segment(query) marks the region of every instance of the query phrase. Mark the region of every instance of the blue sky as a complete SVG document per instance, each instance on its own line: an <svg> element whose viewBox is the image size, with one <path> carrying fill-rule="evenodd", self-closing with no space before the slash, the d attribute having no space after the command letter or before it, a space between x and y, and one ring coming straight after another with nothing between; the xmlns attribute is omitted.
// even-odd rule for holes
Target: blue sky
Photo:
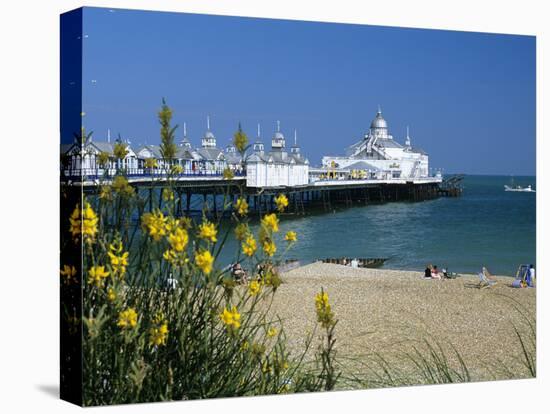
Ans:
<svg viewBox="0 0 550 414"><path fill-rule="evenodd" d="M210 115L212 129L221 148L228 144L240 121L251 139L255 139L257 123L261 123L263 142L269 144L278 119L289 146L296 128L303 151L315 166L325 154L339 154L366 132L379 104L395 138L402 143L408 124L413 144L429 152L431 166L449 172L527 175L535 175L535 37L294 21L91 8L84 10L83 95L84 124L97 140L106 140L108 127L113 137L119 133L134 144L159 142L159 127L156 115L163 96L174 110L174 123L181 124L177 137L181 137L185 120L190 140L197 147L206 128L206 116Z"/></svg>

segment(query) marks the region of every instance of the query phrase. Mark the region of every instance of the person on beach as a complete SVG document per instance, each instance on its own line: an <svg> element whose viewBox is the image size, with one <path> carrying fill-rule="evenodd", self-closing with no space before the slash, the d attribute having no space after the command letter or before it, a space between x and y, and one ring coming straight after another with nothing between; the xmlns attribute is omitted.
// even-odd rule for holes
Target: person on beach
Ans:
<svg viewBox="0 0 550 414"><path fill-rule="evenodd" d="M245 271L240 264L241 263L235 263L232 270L232 274L236 281L245 284L247 283L247 275Z"/></svg>
<svg viewBox="0 0 550 414"><path fill-rule="evenodd" d="M528 286L533 287L535 282L535 269L532 263L531 265L530 263L529 267L527 284Z"/></svg>
<svg viewBox="0 0 550 414"><path fill-rule="evenodd" d="M488 280L495 281L497 280L495 276L491 274L485 266L482 267L482 272L483 274Z"/></svg>
<svg viewBox="0 0 550 414"><path fill-rule="evenodd" d="M432 265L430 264L428 264L424 272L424 278L429 279L433 278L432 277Z"/></svg>
<svg viewBox="0 0 550 414"><path fill-rule="evenodd" d="M440 280L442 279L440 274L439 273L439 269L438 271L437 265L434 265L432 269L431 276L434 279Z"/></svg>

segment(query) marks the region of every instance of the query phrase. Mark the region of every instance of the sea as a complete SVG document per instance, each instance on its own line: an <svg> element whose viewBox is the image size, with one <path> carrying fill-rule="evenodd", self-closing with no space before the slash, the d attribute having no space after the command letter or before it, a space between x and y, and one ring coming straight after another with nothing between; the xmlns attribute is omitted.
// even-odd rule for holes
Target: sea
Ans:
<svg viewBox="0 0 550 414"><path fill-rule="evenodd" d="M277 254L279 259L295 259L304 264L323 258L389 258L382 268L423 271L428 263L450 271L461 273L478 273L484 265L493 274L515 276L519 264L536 264L536 193L504 192L504 185L511 183L511 176L466 175L464 179L462 196L457 198L446 197L420 202L394 202L338 209L328 213L319 213L281 219ZM223 262L230 262L238 246L231 236L218 259ZM536 190L536 178L527 176L513 176L513 185L530 186ZM282 236L289 229L298 233L298 242L287 251ZM252 223L254 231L259 226Z"/></svg>

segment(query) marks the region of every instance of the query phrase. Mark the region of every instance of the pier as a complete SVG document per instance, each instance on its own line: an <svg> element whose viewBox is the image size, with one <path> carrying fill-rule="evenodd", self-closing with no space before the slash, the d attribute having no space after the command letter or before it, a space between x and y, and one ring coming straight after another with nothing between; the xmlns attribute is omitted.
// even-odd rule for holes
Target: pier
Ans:
<svg viewBox="0 0 550 414"><path fill-rule="evenodd" d="M438 177L428 177L413 179L393 179L317 180L304 185L294 186L250 187L246 186L246 176L242 175L227 179L221 175L195 176L184 175L171 177L169 182L167 177L128 176L128 181L139 192L149 192L149 209L152 208L153 194L171 185L178 200L178 213L189 215L202 210L204 205L208 205L208 212L215 217L224 213L224 205L234 204L239 196L244 195L249 206L250 214L259 216L276 210L275 197L282 193L288 197L289 205L285 214L292 215L305 215L308 211L331 212L337 209L391 202L407 201L414 202L434 199L446 195L441 186L445 181ZM87 177L82 182L74 181L66 184L82 186L83 192L90 195L97 193L99 185L109 185L112 181L108 178L99 179ZM445 188L449 191L451 184L447 183Z"/></svg>
<svg viewBox="0 0 550 414"><path fill-rule="evenodd" d="M296 130L294 130L294 144L288 147L279 121L271 139L271 149L267 149L262 140L259 124L256 140L245 149L238 151L234 141L225 150L219 149L207 115L207 127L199 148L193 148L187 136L185 125L183 137L172 157L165 160L159 145L148 145L132 148L129 142L120 140L112 143L109 135L107 142L94 140L91 136L84 141L62 146L61 169L61 182L82 187L86 194L95 194L99 185L109 185L116 174L123 174L134 188L142 194L149 191L148 209L162 205L162 198L154 202L161 189L171 187L177 197L178 215L205 211L215 217L228 212L239 196L245 197L251 214L262 215L276 210L275 199L279 194L285 194L290 202L284 214L303 215L308 211L332 212L337 209L379 203L405 201L417 202L442 197L459 197L462 192L462 176L442 177L440 171L430 174L428 153L414 145L408 131L403 143L399 143L389 131L387 122L379 108L367 132L357 141L346 148L345 155L323 156L320 166L312 166L298 144ZM121 148L126 151L121 155Z"/></svg>

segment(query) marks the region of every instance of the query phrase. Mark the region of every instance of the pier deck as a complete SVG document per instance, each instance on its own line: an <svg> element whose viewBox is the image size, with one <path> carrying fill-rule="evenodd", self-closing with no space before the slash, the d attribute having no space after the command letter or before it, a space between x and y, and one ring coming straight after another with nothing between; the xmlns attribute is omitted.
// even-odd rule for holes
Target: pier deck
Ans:
<svg viewBox="0 0 550 414"><path fill-rule="evenodd" d="M171 183L179 200L180 212L190 214L196 211L201 211L206 203L210 213L215 216L226 213L222 206L227 201L235 202L237 197L245 196L251 213L260 215L277 210L274 200L279 193L285 193L290 201L286 214L302 215L311 210L323 212L333 211L337 208L370 205L368 204L402 201L420 201L434 199L445 195L441 190L442 178L432 177L409 179L384 179L324 180L315 181L305 185L289 187L285 186L271 187L246 187L246 176L237 176L231 179L225 179L220 175L211 175L207 176L181 176L172 178ZM155 191L169 185L166 177L129 176L127 181L139 191L148 191L150 201ZM81 187L85 194L95 194L98 190L98 185L110 185L110 179L88 179L81 182L66 183ZM222 196L225 201L221 201Z"/></svg>

